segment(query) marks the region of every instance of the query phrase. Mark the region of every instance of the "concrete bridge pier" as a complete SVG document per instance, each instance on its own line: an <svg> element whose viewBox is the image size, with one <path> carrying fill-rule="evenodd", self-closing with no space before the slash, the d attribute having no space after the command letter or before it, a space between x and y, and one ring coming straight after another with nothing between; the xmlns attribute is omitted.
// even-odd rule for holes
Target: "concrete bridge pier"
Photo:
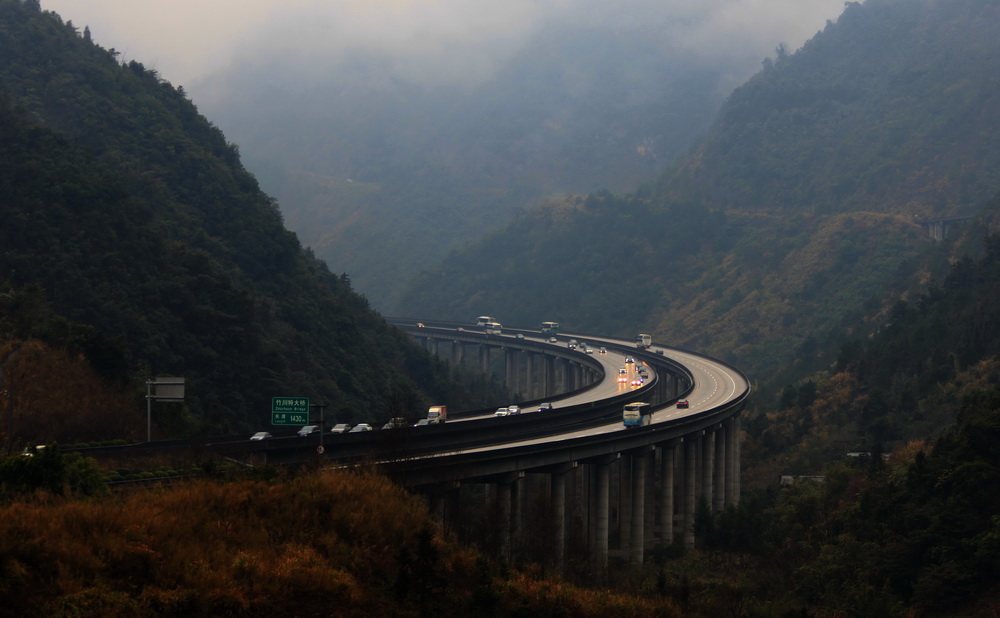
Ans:
<svg viewBox="0 0 1000 618"><path fill-rule="evenodd" d="M609 550L609 517L611 474L611 464L619 459L619 454L612 454L590 463L591 475L591 484L589 505L590 537L591 558L599 581L605 581L607 577Z"/></svg>
<svg viewBox="0 0 1000 618"><path fill-rule="evenodd" d="M696 435L684 436L683 449L684 461L683 465L684 495L682 524L682 535L684 547L693 548L695 544L694 525L694 516L696 505L697 479L697 466L700 437Z"/></svg>
<svg viewBox="0 0 1000 618"><path fill-rule="evenodd" d="M617 478L612 477L612 502L618 506L614 514L613 521L617 530L617 550L627 553L631 545L632 483L632 460L631 456L625 456L617 462Z"/></svg>
<svg viewBox="0 0 1000 618"><path fill-rule="evenodd" d="M737 414L732 417L728 423L731 435L729 442L731 451L730 464L731 474L726 478L729 479L732 485L732 491L727 494L727 504L738 505L740 501L741 487L740 469L741 453L740 435L741 433L741 414Z"/></svg>
<svg viewBox="0 0 1000 618"><path fill-rule="evenodd" d="M630 561L633 565L639 565L643 563L646 540L645 520L647 515L646 508L647 475L652 447L646 447L630 454L629 459L631 463L631 509L629 526L631 530L629 535L630 541L628 548ZM627 549L623 543L622 549Z"/></svg>
<svg viewBox="0 0 1000 618"><path fill-rule="evenodd" d="M520 350L516 348L504 348L505 364L505 384L508 390L515 393L520 392Z"/></svg>
<svg viewBox="0 0 1000 618"><path fill-rule="evenodd" d="M658 469L657 465L659 453L658 445L650 445L644 448L648 451L645 475L645 494L643 516L644 524L643 548L644 554L655 547L656 541L657 522L656 518L658 490Z"/></svg>
<svg viewBox="0 0 1000 618"><path fill-rule="evenodd" d="M505 474L495 481L500 544L500 553L504 560L510 563L513 557L513 541L517 528L515 515L519 516L521 509L515 509L517 497L517 482L524 477L524 472L514 472L509 474Z"/></svg>
<svg viewBox="0 0 1000 618"><path fill-rule="evenodd" d="M542 368L544 365L543 356L538 353L533 352L529 352L527 359L527 370L525 392L529 399L535 399L544 397L541 387L543 381Z"/></svg>
<svg viewBox="0 0 1000 618"><path fill-rule="evenodd" d="M487 376L491 374L491 360L490 356L491 348L487 345L479 345L479 360L480 372Z"/></svg>
<svg viewBox="0 0 1000 618"><path fill-rule="evenodd" d="M556 377L556 361L555 357L548 355L544 355L543 374L543 392L542 397L548 397L555 393Z"/></svg>
<svg viewBox="0 0 1000 618"><path fill-rule="evenodd" d="M659 526L662 546L667 546L674 542L675 481L677 445L681 443L678 439L660 446L661 464L660 483L661 497Z"/></svg>
<svg viewBox="0 0 1000 618"><path fill-rule="evenodd" d="M726 499L726 480L728 473L727 463L726 459L727 455L726 434L725 428L721 423L712 430L714 448L714 456L713 469L714 473L713 484L713 489L711 506L713 513L719 513L723 511Z"/></svg>
<svg viewBox="0 0 1000 618"><path fill-rule="evenodd" d="M713 480L714 448L714 432L706 430L702 432L701 441L701 456L699 469L700 487L700 492L699 499L711 508L713 501L713 491L714 485Z"/></svg>
<svg viewBox="0 0 1000 618"><path fill-rule="evenodd" d="M556 466L549 473L549 501L552 506L552 549L553 565L557 573L562 573L566 565L566 496L567 480L577 468L577 462L573 461Z"/></svg>

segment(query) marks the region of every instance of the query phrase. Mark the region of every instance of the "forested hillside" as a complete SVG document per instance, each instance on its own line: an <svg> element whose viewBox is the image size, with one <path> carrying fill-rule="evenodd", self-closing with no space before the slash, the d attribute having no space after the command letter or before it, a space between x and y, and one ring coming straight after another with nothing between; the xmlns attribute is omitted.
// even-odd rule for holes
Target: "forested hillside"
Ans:
<svg viewBox="0 0 1000 618"><path fill-rule="evenodd" d="M19 383L11 392L14 417L43 414L27 395L26 384L47 370L19 367L25 359L10 351L33 338L86 357L100 373L134 396L135 409L143 411L144 380L157 375L185 376L188 386L186 408L166 407L156 416L165 431L245 431L269 422L271 396L304 395L329 402L328 413L345 420L371 420L392 415L391 407L419 410L434 398L467 403L471 398L455 378L383 321L351 287L347 275L335 276L284 228L278 208L241 164L236 147L200 115L185 94L136 61L120 63L118 53L95 46L88 35L30 1L0 0L0 186L4 197L0 204L0 276L4 291L2 330L5 380ZM66 403L47 413L85 414ZM20 439L71 439L79 436L24 435ZM20 423L25 433L38 424Z"/></svg>
<svg viewBox="0 0 1000 618"><path fill-rule="evenodd" d="M662 177L657 191L660 198L693 200L709 208L796 213L882 212L920 219L972 213L1000 187L1000 154L996 146L1000 132L1000 57L996 34L1000 16L1000 6L987 0L869 0L864 3L848 2L841 18L813 38L794 55L781 54L764 70L734 92L714 123L712 133L675 171Z"/></svg>
<svg viewBox="0 0 1000 618"><path fill-rule="evenodd" d="M919 261L936 248L921 220L976 212L1000 187L997 162L1000 125L1000 79L997 5L983 0L872 0L864 4L850 3L843 16L793 54L783 52L728 99L706 139L655 183L629 196L596 195L552 205L524 215L507 229L454 255L416 280L397 310L462 319L485 312L514 324L532 325L543 319L559 319L567 328L631 335L640 330L653 332L657 340L725 357L762 380L799 365L817 366L834 360L823 351L836 350L839 340L870 331L899 296L926 283L936 270Z"/></svg>
<svg viewBox="0 0 1000 618"><path fill-rule="evenodd" d="M1000 283L1000 236L978 237L982 227L970 227L964 239L978 257L964 257L953 264L947 275L910 299L897 301L873 336L847 340L841 345L835 361L821 371L787 384L771 400L760 401L761 414L748 426L748 458L761 464L760 480L783 471L813 470L845 450L868 450L874 444L898 446L912 440L924 440L963 419L962 407L972 404L968 397L981 390L991 390L997 382L996 354L1000 347L1000 312L995 301ZM991 201L979 219L994 220L1000 213L1000 196Z"/></svg>
<svg viewBox="0 0 1000 618"><path fill-rule="evenodd" d="M941 282L909 301L898 302L884 325L871 339L845 343L835 366L786 387L776 403L762 402L771 412L754 416L745 426L744 457L751 464L743 479L749 485L772 484L779 474L823 477L823 482L801 481L783 492L751 492L738 512L719 517L710 544L766 557L760 564L781 564L772 573L787 582L788 597L808 607L859 615L994 615L999 601L996 565L1000 559L1000 503L994 490L1000 480L1000 460L995 449L1000 430L1000 364L1000 309L995 301L1000 291L1000 236L987 237L981 257L959 260ZM1000 210L1000 199L993 200L985 214L994 218Z"/></svg>

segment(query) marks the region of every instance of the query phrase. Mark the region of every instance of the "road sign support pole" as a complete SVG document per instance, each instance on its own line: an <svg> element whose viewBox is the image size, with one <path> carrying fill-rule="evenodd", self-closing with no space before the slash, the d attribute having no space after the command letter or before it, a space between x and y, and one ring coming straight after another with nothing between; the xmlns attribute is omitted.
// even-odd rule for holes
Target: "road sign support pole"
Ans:
<svg viewBox="0 0 1000 618"><path fill-rule="evenodd" d="M324 444L325 442L325 413L326 401L318 404L311 404L309 408L317 408L319 411L319 445L317 451L318 459L323 459L325 450Z"/></svg>
<svg viewBox="0 0 1000 618"><path fill-rule="evenodd" d="M151 388L154 381L148 380L146 381L147 389L147 393L146 397L147 405L147 442L151 442L151 405L152 399Z"/></svg>

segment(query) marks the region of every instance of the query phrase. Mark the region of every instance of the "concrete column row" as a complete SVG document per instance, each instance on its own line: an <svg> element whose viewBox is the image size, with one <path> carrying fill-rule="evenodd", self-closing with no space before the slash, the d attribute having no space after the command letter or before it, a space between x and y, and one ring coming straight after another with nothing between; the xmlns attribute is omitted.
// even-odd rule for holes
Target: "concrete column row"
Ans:
<svg viewBox="0 0 1000 618"><path fill-rule="evenodd" d="M715 513L739 503L739 443L740 419L736 416L712 428L652 446L583 462L573 462L532 474L530 482L525 482L523 472L491 481L496 502L495 516L499 518L500 554L510 560L529 505L546 500L552 522L546 529L552 567L562 571L566 563L567 541L570 537L584 540L597 573L605 575L612 551L634 564L641 564L647 551L659 545L681 544L689 548L695 545L695 515L699 504L705 504ZM454 487L450 486L430 494L429 502L433 515L446 526L457 510L441 497Z"/></svg>
<svg viewBox="0 0 1000 618"><path fill-rule="evenodd" d="M541 399L580 388L596 380L598 374L588 366L563 357L511 347L504 347L503 381L510 391L519 393L526 399ZM497 346L446 340L430 337L420 339L430 354L447 359L456 364L464 364L469 361L465 347L471 345L478 348L478 370L486 375L493 371L491 351Z"/></svg>
<svg viewBox="0 0 1000 618"><path fill-rule="evenodd" d="M700 503L717 513L740 502L740 419L738 415L705 430L638 451L621 454L564 470L548 473L547 496L554 522L551 529L556 569L564 568L569 520L583 526L592 561L602 573L607 569L612 537L617 534L617 550L635 564L643 562L645 551L658 544L680 543L687 547L695 546L694 515ZM579 388L596 378L592 369L566 358L512 348L504 348L503 378L508 388L528 399L538 399ZM499 531L503 538L502 553L509 559L523 509L516 506L529 502L528 491L517 491L519 475L494 485L498 516L503 523ZM454 509L443 495L457 496L457 490L448 494L432 493L430 505L439 521L448 522ZM675 398L685 386L675 375L660 375L660 396L664 399ZM479 346L478 365L483 373L492 371L491 345L471 344ZM450 358L455 363L466 363L465 342L451 341ZM439 356L442 349L437 339L426 337L426 349Z"/></svg>

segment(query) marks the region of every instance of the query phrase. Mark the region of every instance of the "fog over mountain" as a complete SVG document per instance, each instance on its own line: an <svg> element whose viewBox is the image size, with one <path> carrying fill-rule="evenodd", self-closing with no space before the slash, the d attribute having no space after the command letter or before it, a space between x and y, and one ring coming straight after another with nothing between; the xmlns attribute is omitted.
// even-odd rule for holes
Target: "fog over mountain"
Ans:
<svg viewBox="0 0 1000 618"><path fill-rule="evenodd" d="M147 59L163 78L183 85L198 106L239 147L246 165L280 204L288 226L336 272L349 272L355 286L383 311L394 304L402 285L455 249L503 226L517 209L530 208L549 195L607 190L625 193L654 178L706 128L724 97L758 68L780 43L793 50L843 9L840 0L629 1L611 4L593 0L517 1L486 4L455 0L408 2L274 2L213 3L209 8L178 10L152 2L137 8L106 0L89 7L49 5L80 26L90 24L96 42ZM214 36L205 38L205 22L220 25ZM189 29L177 17L198 15Z"/></svg>
<svg viewBox="0 0 1000 618"><path fill-rule="evenodd" d="M825 19L835 18L843 8L841 0L628 0L614 4L592 0L512 0L501 3L483 3L466 0L336 0L215 0L209 4L195 0L87 0L44 0L42 9L55 11L81 28L88 25L99 45L115 48L159 71L164 78L199 97L198 82L242 62L274 53L332 60L339 51L352 47L382 50L410 62L452 60L455 46L461 46L463 63L475 56L495 61L512 52L526 36L556 21L579 25L605 25L617 28L648 27L661 30L680 46L703 54L747 59L751 68L781 40L794 49L821 27Z"/></svg>

